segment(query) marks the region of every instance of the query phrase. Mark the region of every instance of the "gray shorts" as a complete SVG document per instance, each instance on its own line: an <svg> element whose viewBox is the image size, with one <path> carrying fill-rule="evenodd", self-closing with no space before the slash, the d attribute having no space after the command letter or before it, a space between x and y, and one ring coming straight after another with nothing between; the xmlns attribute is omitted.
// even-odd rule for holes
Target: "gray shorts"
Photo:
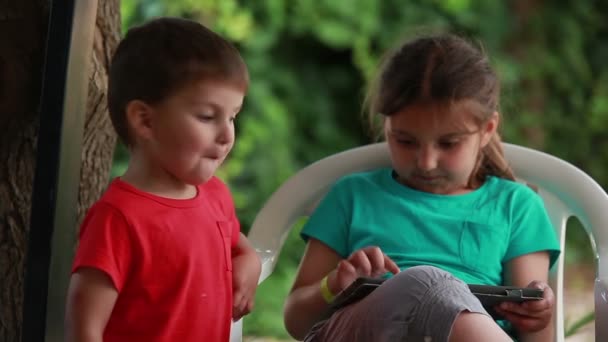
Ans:
<svg viewBox="0 0 608 342"><path fill-rule="evenodd" d="M449 273L435 267L427 266L418 266L404 270L390 279L365 298L336 312L328 319L317 323L303 341L362 342L413 341L431 342L447 341L453 324L459 313L466 311L489 315L475 296L471 293L466 284Z"/></svg>

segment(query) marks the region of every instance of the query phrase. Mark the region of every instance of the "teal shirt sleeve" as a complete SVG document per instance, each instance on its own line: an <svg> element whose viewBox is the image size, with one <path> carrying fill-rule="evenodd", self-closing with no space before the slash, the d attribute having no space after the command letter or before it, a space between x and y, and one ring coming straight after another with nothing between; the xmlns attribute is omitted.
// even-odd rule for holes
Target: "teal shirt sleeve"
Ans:
<svg viewBox="0 0 608 342"><path fill-rule="evenodd" d="M300 234L302 238L306 241L310 238L316 239L322 242L335 251L344 258L348 258L348 230L350 218L348 191L348 186L343 179L335 183L319 204L304 226Z"/></svg>
<svg viewBox="0 0 608 342"><path fill-rule="evenodd" d="M522 255L542 251L548 251L550 256L550 267L554 264L560 253L560 246L554 229L544 205L542 198L528 187L524 185L520 190L515 192L512 199L511 214L511 231L508 248L503 259L503 263Z"/></svg>

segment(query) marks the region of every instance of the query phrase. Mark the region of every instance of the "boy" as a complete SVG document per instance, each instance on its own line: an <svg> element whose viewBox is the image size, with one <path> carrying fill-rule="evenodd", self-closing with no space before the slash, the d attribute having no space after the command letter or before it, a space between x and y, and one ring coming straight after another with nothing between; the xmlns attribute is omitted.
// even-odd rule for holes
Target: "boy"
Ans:
<svg viewBox="0 0 608 342"><path fill-rule="evenodd" d="M229 341L231 318L237 320L251 310L261 266L256 253L240 230L229 190L214 174L234 144L234 120L241 107L248 84L248 71L237 50L218 35L196 22L174 18L160 18L130 30L119 45L113 58L109 76L108 100L110 116L116 132L129 148L130 158L126 173L113 181L102 197L88 212L80 230L80 242L74 261L68 295L66 319L67 340L74 341Z"/></svg>

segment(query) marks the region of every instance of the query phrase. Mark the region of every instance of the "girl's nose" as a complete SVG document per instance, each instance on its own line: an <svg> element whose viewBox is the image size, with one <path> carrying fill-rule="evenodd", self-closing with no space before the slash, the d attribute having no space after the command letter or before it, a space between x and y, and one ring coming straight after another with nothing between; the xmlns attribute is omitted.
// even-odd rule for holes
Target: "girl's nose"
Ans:
<svg viewBox="0 0 608 342"><path fill-rule="evenodd" d="M422 146L417 150L416 160L417 168L424 171L429 171L437 168L437 159L438 155L434 148L427 146Z"/></svg>

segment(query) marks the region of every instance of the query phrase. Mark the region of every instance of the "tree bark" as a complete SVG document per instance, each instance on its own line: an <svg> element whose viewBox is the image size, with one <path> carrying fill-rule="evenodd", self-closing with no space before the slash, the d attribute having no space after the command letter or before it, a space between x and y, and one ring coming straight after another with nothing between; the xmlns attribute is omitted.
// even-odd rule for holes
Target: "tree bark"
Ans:
<svg viewBox="0 0 608 342"><path fill-rule="evenodd" d="M23 298L24 265L29 231L31 198L36 155L37 136L39 129L39 111L44 55L49 13L48 0L7 1L0 0L0 91L0 341L17 341L21 339L21 329ZM79 191L78 217L80 222L86 210L100 195L107 183L116 139L107 114L106 96L109 61L120 37L119 0L99 0L92 58L87 72L89 76L89 85L82 152L82 161ZM74 240L78 228L74 227Z"/></svg>
<svg viewBox="0 0 608 342"><path fill-rule="evenodd" d="M120 39L120 26L119 0L99 0L92 58L89 74L89 86L83 144L81 172L79 191L78 222L82 220L86 211L105 189L107 185L110 172L116 139L107 110L107 84L110 61L114 51Z"/></svg>

